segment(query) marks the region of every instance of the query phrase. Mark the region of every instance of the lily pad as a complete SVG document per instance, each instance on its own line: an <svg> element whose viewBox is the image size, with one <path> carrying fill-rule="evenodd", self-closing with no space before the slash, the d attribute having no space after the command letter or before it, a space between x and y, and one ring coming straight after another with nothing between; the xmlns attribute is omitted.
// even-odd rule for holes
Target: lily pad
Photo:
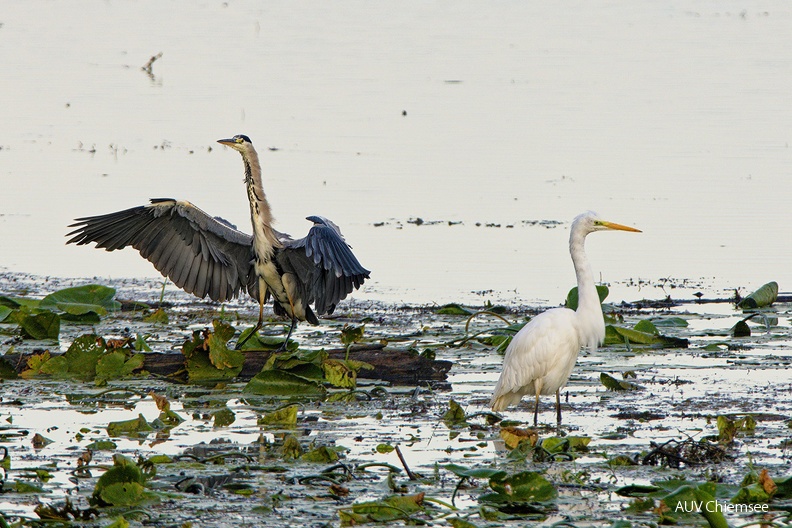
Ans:
<svg viewBox="0 0 792 528"><path fill-rule="evenodd" d="M667 513L663 515L668 515L670 521L674 520L676 512L685 512L686 509L695 510L695 513L702 515L709 524L710 528L728 528L728 524L722 512L713 506L715 503L715 483L706 483L698 486L687 484L681 486L662 498L667 508ZM695 504L703 505L700 508L690 507Z"/></svg>
<svg viewBox="0 0 792 528"><path fill-rule="evenodd" d="M775 302L778 296L778 286L777 282L773 281L762 286L740 301L737 306L742 309L755 309L770 305Z"/></svg>
<svg viewBox="0 0 792 528"><path fill-rule="evenodd" d="M32 314L23 313L18 318L20 327L23 331L23 334L33 339L40 340L57 340L60 332L60 319L58 315L50 311L43 311L43 312Z"/></svg>
<svg viewBox="0 0 792 528"><path fill-rule="evenodd" d="M186 358L186 367L189 379L193 382L199 382L230 379L238 375L244 364L244 355L241 351L229 349L225 343L234 335L234 328L216 319L213 323L215 332L205 331L194 331L192 340L184 343L182 352Z"/></svg>
<svg viewBox="0 0 792 528"><path fill-rule="evenodd" d="M508 475L505 471L492 468L469 468L456 464L447 464L442 466L459 477L477 479L505 479Z"/></svg>
<svg viewBox="0 0 792 528"><path fill-rule="evenodd" d="M575 285L568 293L567 297L565 301L565 307L572 310L576 310L578 306L579 298L578 289ZM600 302L602 303L607 297L609 293L609 288L604 285L597 285L596 287Z"/></svg>
<svg viewBox="0 0 792 528"><path fill-rule="evenodd" d="M105 380L118 379L130 376L136 370L142 369L145 358L142 354L135 354L129 357L122 351L117 350L104 355L98 359L96 366L96 378L99 380Z"/></svg>
<svg viewBox="0 0 792 528"><path fill-rule="evenodd" d="M110 422L107 427L107 431L110 437L129 436L146 436L155 429L150 424L141 413L137 418L129 420L113 422Z"/></svg>
<svg viewBox="0 0 792 528"><path fill-rule="evenodd" d="M122 455L117 454L113 456L114 462L113 467L107 470L98 480L90 500L92 504L103 506L133 506L139 504L144 497L144 487L145 479L144 474L138 466L130 459Z"/></svg>
<svg viewBox="0 0 792 528"><path fill-rule="evenodd" d="M363 337L365 329L365 325L356 326L345 324L341 331L341 340L344 345L348 345L359 342Z"/></svg>
<svg viewBox="0 0 792 528"><path fill-rule="evenodd" d="M472 314L472 311L456 303L446 304L447 305L442 306L436 310L436 313L442 315L447 315L468 316Z"/></svg>
<svg viewBox="0 0 792 528"><path fill-rule="evenodd" d="M344 360L328 359L322 362L321 367L324 373L325 380L333 386L352 389L356 388L358 371L362 368L372 369L373 368L370 364L353 360Z"/></svg>
<svg viewBox="0 0 792 528"><path fill-rule="evenodd" d="M264 415L257 421L259 425L276 425L290 427L296 426L297 420L298 405L290 405Z"/></svg>
<svg viewBox="0 0 792 528"><path fill-rule="evenodd" d="M503 439L506 446L512 449L516 448L521 442L528 442L532 447L536 445L538 440L538 436L537 432L531 429L524 429L513 426L504 426L500 428L499 436Z"/></svg>
<svg viewBox="0 0 792 528"><path fill-rule="evenodd" d="M689 343L687 339L661 335L657 333L657 328L648 321L641 327L648 329L654 330L655 333L641 331L637 325L635 329L614 325L606 325L606 335L604 341L604 345L624 344L626 342L633 344L651 346L661 346L667 348L686 348Z"/></svg>
<svg viewBox="0 0 792 528"><path fill-rule="evenodd" d="M495 493L482 496L480 500L486 502L540 502L549 501L557 497L558 493L554 486L541 473L530 471L524 471L502 478L491 477L490 486Z"/></svg>
<svg viewBox="0 0 792 528"><path fill-rule="evenodd" d="M315 398L326 396L326 389L320 384L315 381L281 370L264 370L251 379L244 388L243 392L259 395L270 396L305 397Z"/></svg>
<svg viewBox="0 0 792 528"><path fill-rule="evenodd" d="M97 366L99 359L106 350L101 339L97 336L92 334L87 334L76 338L63 357L66 361L66 372L58 372L55 376L75 378L84 381L89 381L95 379L97 372Z"/></svg>
<svg viewBox="0 0 792 528"><path fill-rule="evenodd" d="M41 300L39 307L45 309L56 309L74 315L81 315L91 312L101 315L106 315L108 311L119 311L122 304L114 300L116 289L105 286L92 284L78 287L66 288L48 295Z"/></svg>
<svg viewBox="0 0 792 528"><path fill-rule="evenodd" d="M619 380L605 373L601 373L600 378L601 383L609 390L618 391L641 390L640 386L634 383L622 380Z"/></svg>
<svg viewBox="0 0 792 528"><path fill-rule="evenodd" d="M413 495L394 495L379 501L371 501L354 504L351 509L344 509L338 511L343 525L354 525L370 522L387 523L402 519L407 519L412 514L424 510L424 492Z"/></svg>
<svg viewBox="0 0 792 528"><path fill-rule="evenodd" d="M465 412L459 404L455 400L451 399L449 402L449 409L444 413L442 418L447 427L450 429L461 426L467 425Z"/></svg>

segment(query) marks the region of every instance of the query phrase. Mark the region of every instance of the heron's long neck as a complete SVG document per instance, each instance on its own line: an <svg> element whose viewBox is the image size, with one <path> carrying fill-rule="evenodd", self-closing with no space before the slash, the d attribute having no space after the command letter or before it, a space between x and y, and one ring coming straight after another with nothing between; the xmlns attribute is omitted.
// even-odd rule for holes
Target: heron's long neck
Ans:
<svg viewBox="0 0 792 528"><path fill-rule="evenodd" d="M601 305L594 281L592 270L585 253L585 234L577 233L573 232L570 236L570 252L577 277L578 295L578 312L599 313L599 319L602 319Z"/></svg>
<svg viewBox="0 0 792 528"><path fill-rule="evenodd" d="M281 243L277 238L271 226L273 219L270 207L267 201L263 188L260 163L256 152L253 151L243 156L244 167L245 171L245 180L250 206L251 218L254 234L254 239L262 240L267 245L271 247L281 247Z"/></svg>

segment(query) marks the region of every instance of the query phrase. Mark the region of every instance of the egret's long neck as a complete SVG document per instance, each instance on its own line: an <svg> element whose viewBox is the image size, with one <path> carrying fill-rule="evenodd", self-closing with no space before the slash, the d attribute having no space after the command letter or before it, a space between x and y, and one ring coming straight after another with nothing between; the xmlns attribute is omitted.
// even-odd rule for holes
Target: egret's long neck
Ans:
<svg viewBox="0 0 792 528"><path fill-rule="evenodd" d="M260 163L256 152L252 149L242 156L244 164L245 180L250 205L251 219L256 250L261 243L263 252L271 254L266 257L271 256L272 248L281 247L281 243L277 238L271 226L273 219L272 214L263 189Z"/></svg>
<svg viewBox="0 0 792 528"><path fill-rule="evenodd" d="M577 279L578 293L578 313L594 313L599 314L599 319L602 319L601 305L594 281L592 270L585 253L585 234L581 233L576 230L572 230L570 237L570 252L575 270Z"/></svg>

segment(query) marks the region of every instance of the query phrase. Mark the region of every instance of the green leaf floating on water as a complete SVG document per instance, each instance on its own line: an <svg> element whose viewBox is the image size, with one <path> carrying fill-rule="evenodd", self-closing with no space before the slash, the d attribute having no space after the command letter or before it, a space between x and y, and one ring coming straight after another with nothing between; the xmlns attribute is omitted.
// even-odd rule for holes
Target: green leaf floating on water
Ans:
<svg viewBox="0 0 792 528"><path fill-rule="evenodd" d="M657 327L688 327L688 322L684 319L680 317L673 316L671 317L653 317L648 320L653 323Z"/></svg>
<svg viewBox="0 0 792 528"><path fill-rule="evenodd" d="M146 436L155 429L152 426L141 413L137 418L125 421L111 422L108 424L107 429L108 435L112 437L127 436Z"/></svg>
<svg viewBox="0 0 792 528"><path fill-rule="evenodd" d="M577 286L571 289L568 293L565 303L565 307L572 310L576 310L578 306L579 297L578 290ZM603 302L607 297L609 293L608 287L604 285L597 285L596 287L600 302Z"/></svg>
<svg viewBox="0 0 792 528"><path fill-rule="evenodd" d="M96 364L96 378L99 380L105 380L118 379L130 376L136 370L142 369L145 358L143 354L133 354L130 358L122 351L116 350L100 357Z"/></svg>
<svg viewBox="0 0 792 528"><path fill-rule="evenodd" d="M326 395L326 389L320 384L315 381L281 370L264 370L252 378L244 388L242 392L268 396L276 396L321 398Z"/></svg>
<svg viewBox="0 0 792 528"><path fill-rule="evenodd" d="M746 432L752 435L755 430L757 423L753 416L747 415L741 418L735 418L724 415L717 415L718 441L727 445L733 441L738 432Z"/></svg>
<svg viewBox="0 0 792 528"><path fill-rule="evenodd" d="M639 385L627 381L619 380L605 373L601 373L600 378L601 383L609 390L616 391L641 390L641 388Z"/></svg>
<svg viewBox="0 0 792 528"><path fill-rule="evenodd" d="M467 425L465 412L459 404L455 400L451 399L449 402L449 409L444 413L442 418L447 427L450 429L461 426Z"/></svg>
<svg viewBox="0 0 792 528"><path fill-rule="evenodd" d="M490 479L490 486L495 493L485 495L480 497L480 501L497 503L508 502L541 502L553 500L558 496L557 489L539 472L525 471L502 478L494 477Z"/></svg>
<svg viewBox="0 0 792 528"><path fill-rule="evenodd" d="M13 309L9 307L4 305L0 305L0 322L3 322L13 311Z"/></svg>
<svg viewBox="0 0 792 528"><path fill-rule="evenodd" d="M446 469L450 471L459 477L478 479L491 479L501 480L505 479L508 475L505 471L492 468L469 468L455 464L448 464L443 466Z"/></svg>
<svg viewBox="0 0 792 528"><path fill-rule="evenodd" d="M652 335L659 335L659 331L654 323L648 320L644 319L635 324L634 329L636 331Z"/></svg>
<svg viewBox="0 0 792 528"><path fill-rule="evenodd" d="M401 519L407 519L414 513L424 511L424 492L413 495L396 495L390 496L380 501L372 501L353 504L351 508L346 508L339 510L342 526L348 526L373 522L378 523L388 523Z"/></svg>
<svg viewBox="0 0 792 528"><path fill-rule="evenodd" d="M452 304L447 304L437 309L435 313L442 315L447 315L468 316L473 313L468 309L456 303L450 303Z"/></svg>
<svg viewBox="0 0 792 528"><path fill-rule="evenodd" d="M186 367L190 381L195 382L221 380L229 379L237 376L244 366L244 354L240 351L229 349L225 343L234 335L235 329L219 320L213 321L214 332L204 331L195 331L191 341L186 341L181 351L186 358Z"/></svg>
<svg viewBox="0 0 792 528"><path fill-rule="evenodd" d="M168 324L169 318L166 312L161 308L159 308L153 312L145 317L143 321L156 324Z"/></svg>
<svg viewBox="0 0 792 528"><path fill-rule="evenodd" d="M773 281L764 285L740 301L737 306L742 309L755 309L770 305L775 302L778 296L778 286L777 282Z"/></svg>
<svg viewBox="0 0 792 528"><path fill-rule="evenodd" d="M344 345L348 345L359 342L363 337L365 329L365 325L356 326L345 324L341 331L341 340Z"/></svg>
<svg viewBox="0 0 792 528"><path fill-rule="evenodd" d="M337 461L339 458L339 452L343 452L347 448L339 447L335 447L321 446L305 453L301 457L301 459L308 462L319 463L331 463Z"/></svg>
<svg viewBox="0 0 792 528"><path fill-rule="evenodd" d="M145 497L145 477L140 468L130 459L117 453L114 457L114 466L106 471L98 480L89 503L94 505L105 506L133 506L139 504Z"/></svg>
<svg viewBox="0 0 792 528"><path fill-rule="evenodd" d="M108 311L119 311L122 305L114 299L116 289L105 286L92 284L83 286L62 289L44 297L38 307L45 309L56 309L74 315L81 315L91 312L101 315L106 315Z"/></svg>
<svg viewBox="0 0 792 528"><path fill-rule="evenodd" d="M751 330L749 326L745 320L741 320L736 323L731 329L732 337L749 337L751 334Z"/></svg>
<svg viewBox="0 0 792 528"><path fill-rule="evenodd" d="M714 494L716 487L714 483L705 483L698 486L687 484L681 486L661 499L669 509L665 515L670 522L677 517L676 512L685 511L685 506L688 509L697 509L692 506L694 503L701 505L699 513L705 518L711 528L730 528L722 512L715 507L716 501Z"/></svg>
<svg viewBox="0 0 792 528"><path fill-rule="evenodd" d="M50 311L43 311L39 313L32 314L25 308L18 311L14 316L23 332L23 334L33 339L40 340L58 340L60 329L60 319L58 315Z"/></svg>
<svg viewBox="0 0 792 528"><path fill-rule="evenodd" d="M257 420L258 425L275 425L289 427L295 427L297 422L298 406L296 405L290 405L267 414L266 414Z"/></svg>
<svg viewBox="0 0 792 528"><path fill-rule="evenodd" d="M624 344L626 342L633 344L651 346L660 346L668 348L686 348L689 344L688 340L644 331L640 331L638 325L633 329L623 327L614 325L606 325L606 335L604 341L604 345ZM651 329L658 330L649 321L640 327L646 329Z"/></svg>
<svg viewBox="0 0 792 528"><path fill-rule="evenodd" d="M0 296L0 305L8 307L13 309L17 309L22 307L26 307L30 309L34 309L38 307L41 301L38 299L33 299L21 297L16 297Z"/></svg>
<svg viewBox="0 0 792 528"><path fill-rule="evenodd" d="M218 428L223 427L227 427L235 422L236 416L234 412L226 406L222 408L211 412L211 416L213 420L213 427Z"/></svg>

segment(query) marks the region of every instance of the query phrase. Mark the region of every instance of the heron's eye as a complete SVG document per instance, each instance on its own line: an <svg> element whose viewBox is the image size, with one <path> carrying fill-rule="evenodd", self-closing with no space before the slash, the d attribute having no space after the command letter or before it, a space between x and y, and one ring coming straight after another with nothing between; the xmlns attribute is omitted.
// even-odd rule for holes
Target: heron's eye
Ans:
<svg viewBox="0 0 792 528"><path fill-rule="evenodd" d="M240 137L236 137L235 139L236 143L243 143L244 140Z"/></svg>

